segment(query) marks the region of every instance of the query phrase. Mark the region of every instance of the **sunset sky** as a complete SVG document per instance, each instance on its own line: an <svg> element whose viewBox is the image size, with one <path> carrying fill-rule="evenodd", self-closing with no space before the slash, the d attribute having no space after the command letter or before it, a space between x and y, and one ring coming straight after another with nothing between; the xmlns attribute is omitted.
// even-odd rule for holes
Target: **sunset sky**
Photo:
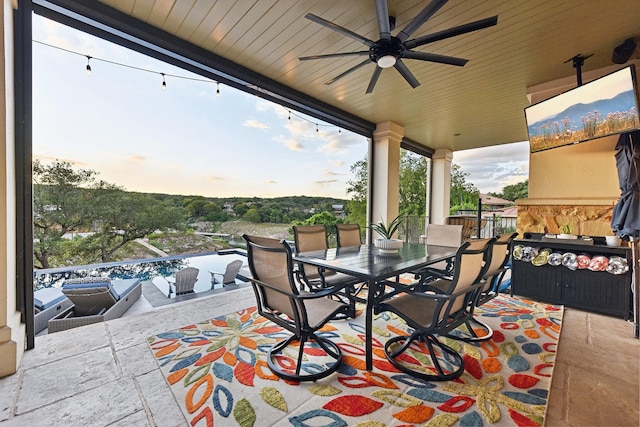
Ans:
<svg viewBox="0 0 640 427"><path fill-rule="evenodd" d="M351 179L350 166L365 156L367 148L366 138L300 114L285 108L220 84L220 96L216 96L216 84L201 77L38 16L34 14L33 27L34 114L33 145L34 158L47 162L57 159L71 162L79 168L95 170L101 179L134 191L218 197L245 196L271 197L296 195L346 197L346 182ZM469 174L468 179L482 192L499 191L506 185L524 181L528 175L528 142L454 153L454 162ZM165 72L166 90L162 90L162 76ZM88 61L92 69L91 76L85 70Z"/></svg>

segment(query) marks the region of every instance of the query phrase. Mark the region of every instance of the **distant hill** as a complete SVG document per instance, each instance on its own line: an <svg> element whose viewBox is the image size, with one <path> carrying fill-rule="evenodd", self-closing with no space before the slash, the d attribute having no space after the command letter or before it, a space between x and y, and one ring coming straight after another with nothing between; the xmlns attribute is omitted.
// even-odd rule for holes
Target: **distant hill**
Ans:
<svg viewBox="0 0 640 427"><path fill-rule="evenodd" d="M599 100L591 103L585 104L581 103L573 105L565 110L551 117L539 121L528 126L529 136L537 136L543 134L543 128L546 123L552 126L556 121L561 131L564 130L563 120L569 118L569 129L573 131L578 131L582 129L582 118L596 111L601 118L605 118L608 114L621 112L628 113L631 108L636 106L635 93L631 90L621 93L612 98Z"/></svg>

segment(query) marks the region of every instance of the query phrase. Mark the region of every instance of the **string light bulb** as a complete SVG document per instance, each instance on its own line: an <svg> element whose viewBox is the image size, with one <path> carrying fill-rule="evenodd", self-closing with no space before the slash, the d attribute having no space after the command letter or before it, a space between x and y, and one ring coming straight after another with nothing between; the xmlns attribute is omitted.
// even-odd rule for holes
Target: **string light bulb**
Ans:
<svg viewBox="0 0 640 427"><path fill-rule="evenodd" d="M220 95L219 82L216 82L216 96L218 96L219 98Z"/></svg>
<svg viewBox="0 0 640 427"><path fill-rule="evenodd" d="M288 114L288 121L291 121L291 112L289 109Z"/></svg>
<svg viewBox="0 0 640 427"><path fill-rule="evenodd" d="M90 65L90 60L92 57L88 55L86 55L87 59L86 71L89 76L91 75L92 69Z"/></svg>
<svg viewBox="0 0 640 427"><path fill-rule="evenodd" d="M163 81L162 82L162 90L166 90L166 84L165 75L164 73L160 73L162 76Z"/></svg>
<svg viewBox="0 0 640 427"><path fill-rule="evenodd" d="M316 133L319 133L318 125L316 122Z"/></svg>
<svg viewBox="0 0 640 427"><path fill-rule="evenodd" d="M341 129L339 129L338 132L341 136Z"/></svg>

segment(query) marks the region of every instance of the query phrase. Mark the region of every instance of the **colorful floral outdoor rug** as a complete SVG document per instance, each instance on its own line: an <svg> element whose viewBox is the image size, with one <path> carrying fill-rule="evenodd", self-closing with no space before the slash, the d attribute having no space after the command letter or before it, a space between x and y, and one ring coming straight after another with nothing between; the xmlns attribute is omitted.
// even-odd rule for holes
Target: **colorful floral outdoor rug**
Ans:
<svg viewBox="0 0 640 427"><path fill-rule="evenodd" d="M288 333L258 315L255 307L150 337L148 343L189 425L196 426L357 426L361 427L418 426L543 425L563 312L563 308L500 295L477 310L475 315L494 329L493 339L480 344L469 344L447 338L443 341L464 355L465 371L459 379L446 382L427 382L401 373L388 363L383 352L384 343L389 337L407 332L407 326L397 317L385 312L374 318L374 370L364 370L364 313L353 319L330 322L322 332L339 344L343 352L343 365L339 371L322 380L306 383L284 381L273 375L265 361L266 349Z"/></svg>

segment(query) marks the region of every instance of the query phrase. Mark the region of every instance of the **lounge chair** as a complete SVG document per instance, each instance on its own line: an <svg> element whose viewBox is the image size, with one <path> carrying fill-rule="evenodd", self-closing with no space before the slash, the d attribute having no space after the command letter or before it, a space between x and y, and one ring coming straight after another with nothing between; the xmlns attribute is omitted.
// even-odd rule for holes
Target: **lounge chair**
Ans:
<svg viewBox="0 0 640 427"><path fill-rule="evenodd" d="M35 333L37 334L48 327L48 321L74 305L62 292L62 290L59 286L54 288L44 288L34 292L35 322Z"/></svg>
<svg viewBox="0 0 640 427"><path fill-rule="evenodd" d="M75 305L48 321L48 329L50 333L118 318L124 314L142 294L140 279L117 279L112 281L107 278L92 278L73 279L66 281L62 287L62 293Z"/></svg>
<svg viewBox="0 0 640 427"><path fill-rule="evenodd" d="M243 263L241 260L236 260L228 263L224 272L216 272L210 271L211 276L212 288L213 288L215 284L222 283L223 286L236 284L236 278ZM220 280L217 279L216 276L221 276Z"/></svg>
<svg viewBox="0 0 640 427"><path fill-rule="evenodd" d="M199 269L194 267L188 267L178 271L175 275L175 279L166 279L169 284L169 298L174 290L175 289L176 296L186 294L193 293L195 284L198 278Z"/></svg>

